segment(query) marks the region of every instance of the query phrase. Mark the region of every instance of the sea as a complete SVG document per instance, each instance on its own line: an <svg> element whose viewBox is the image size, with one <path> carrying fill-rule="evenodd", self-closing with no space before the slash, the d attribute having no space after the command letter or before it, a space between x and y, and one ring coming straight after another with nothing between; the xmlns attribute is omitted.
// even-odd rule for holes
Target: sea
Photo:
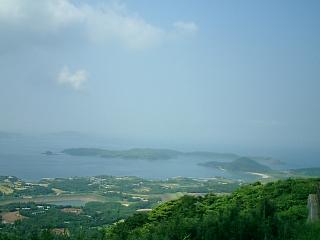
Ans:
<svg viewBox="0 0 320 240"><path fill-rule="evenodd" d="M127 144L123 146L99 139L72 136L64 137L52 135L48 136L17 136L4 138L0 138L0 175L5 176L15 176L22 179L30 181L36 181L45 178L72 177L107 175L112 176L135 176L148 179L165 179L177 177L202 178L222 177L229 178L241 178L226 171L205 167L198 164L208 161L204 159L182 157L166 160L139 160L112 158L89 157L83 156L71 156L61 153L62 149L77 147L91 147L107 149L126 149L131 147ZM279 168L285 169L305 167L320 167L320 163L317 158L318 154L313 153L308 156L308 153L292 153L287 155L282 152L275 152L275 158L287 163ZM53 151L54 155L44 155L45 151ZM193 151L193 148L188 151ZM214 149L209 150L214 151Z"/></svg>

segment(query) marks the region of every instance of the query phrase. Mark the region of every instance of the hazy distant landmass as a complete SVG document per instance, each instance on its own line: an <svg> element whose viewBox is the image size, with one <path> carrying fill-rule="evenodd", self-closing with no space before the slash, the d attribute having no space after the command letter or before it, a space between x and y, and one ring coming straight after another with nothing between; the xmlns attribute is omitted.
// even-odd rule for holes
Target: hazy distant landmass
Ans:
<svg viewBox="0 0 320 240"><path fill-rule="evenodd" d="M141 148L137 148L126 150L110 150L98 148L68 148L70 149L65 149L61 152L73 156L93 156L107 158L118 158L129 159L152 160L166 160L175 158L180 157L190 157L202 159L212 160L227 161L231 161L241 159L241 156L233 153L221 153L205 151L201 151L185 152L168 149ZM247 157L258 163L268 165L281 165L286 164L279 160L272 159L271 157Z"/></svg>
<svg viewBox="0 0 320 240"><path fill-rule="evenodd" d="M302 168L300 169L291 169L289 172L292 174L304 176L315 177L319 177L320 175L320 168Z"/></svg>
<svg viewBox="0 0 320 240"><path fill-rule="evenodd" d="M183 153L184 155L191 156L207 158L217 159L226 160L235 159L239 158L239 155L231 153L224 153L208 152L197 151L193 152Z"/></svg>
<svg viewBox="0 0 320 240"><path fill-rule="evenodd" d="M56 155L58 154L51 151L46 151L42 153L45 155L49 155L47 156Z"/></svg>
<svg viewBox="0 0 320 240"><path fill-rule="evenodd" d="M249 158L263 164L268 165L274 165L276 166L285 165L286 163L280 160L271 158L272 157L268 157L254 156L249 156Z"/></svg>
<svg viewBox="0 0 320 240"><path fill-rule="evenodd" d="M201 164L201 165L214 168L227 170L229 171L248 172L252 172L265 173L272 172L273 170L267 166L261 164L256 161L246 157L242 157L231 162L218 162L214 161L208 162Z"/></svg>
<svg viewBox="0 0 320 240"><path fill-rule="evenodd" d="M236 154L228 153L200 152L182 152L174 150L166 149L139 148L137 148L126 150L110 150L95 148L69 148L71 149L66 149L62 151L63 153L74 156L94 156L106 158L115 158L134 159L157 160L163 160L170 159L178 157L194 157L210 159L230 160L235 159L240 157Z"/></svg>
<svg viewBox="0 0 320 240"><path fill-rule="evenodd" d="M66 149L62 151L63 153L74 156L94 156L106 158L112 158L135 159L141 159L152 160L169 159L174 158L178 156L183 153L174 150L162 149L149 149L147 148L123 150L110 150L95 148L72 148L70 149Z"/></svg>

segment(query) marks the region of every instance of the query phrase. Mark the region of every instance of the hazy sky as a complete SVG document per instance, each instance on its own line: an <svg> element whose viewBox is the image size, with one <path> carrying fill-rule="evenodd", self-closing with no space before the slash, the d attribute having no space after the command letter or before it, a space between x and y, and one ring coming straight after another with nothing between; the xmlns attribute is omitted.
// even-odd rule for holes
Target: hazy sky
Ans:
<svg viewBox="0 0 320 240"><path fill-rule="evenodd" d="M195 144L222 144L254 146L308 147L317 149L320 145L320 2L316 0L221 1L209 0L131 0L125 1L73 0L0 0L0 130L19 132L55 132L71 130L129 139L138 139L142 141L177 142Z"/></svg>

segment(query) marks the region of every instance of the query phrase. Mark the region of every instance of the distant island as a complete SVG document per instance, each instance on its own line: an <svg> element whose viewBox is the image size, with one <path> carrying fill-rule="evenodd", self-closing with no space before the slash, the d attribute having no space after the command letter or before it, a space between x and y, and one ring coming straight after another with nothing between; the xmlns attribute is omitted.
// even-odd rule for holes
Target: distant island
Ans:
<svg viewBox="0 0 320 240"><path fill-rule="evenodd" d="M241 156L233 153L221 153L205 151L201 151L185 152L168 149L141 148L136 148L125 150L110 150L98 148L70 148L62 150L62 153L67 154L73 156L92 156L106 158L117 158L128 159L151 160L166 160L175 158L180 157L190 157L202 159L209 161L216 161L214 160L223 161L232 161L241 158ZM247 157L253 160L262 164L269 165L280 165L285 164L279 160L275 160L269 157Z"/></svg>
<svg viewBox="0 0 320 240"><path fill-rule="evenodd" d="M66 149L62 151L62 153L74 156L95 156L105 158L114 158L131 159L154 160L167 159L171 159L177 157L182 153L179 152L174 150L162 149L149 149L147 148L123 150L110 150L95 148L69 148L71 149Z"/></svg>
<svg viewBox="0 0 320 240"><path fill-rule="evenodd" d="M229 153L200 152L182 152L174 150L166 149L141 148L137 148L126 150L109 150L97 148L69 148L71 149L66 149L61 152L73 156L94 156L106 158L117 158L130 159L153 160L165 160L184 156L185 157L189 156L190 157L195 157L207 159L211 159L230 160L238 158L239 156L235 154Z"/></svg>
<svg viewBox="0 0 320 240"><path fill-rule="evenodd" d="M208 167L216 168L218 169L230 171L239 172L244 172L265 173L269 173L273 171L271 168L265 165L261 164L256 161L246 157L242 157L237 159L230 162L222 162L212 161L199 164Z"/></svg>
<svg viewBox="0 0 320 240"><path fill-rule="evenodd" d="M48 150L48 151L43 152L42 154L50 156L52 155L56 155L58 154L51 151Z"/></svg>

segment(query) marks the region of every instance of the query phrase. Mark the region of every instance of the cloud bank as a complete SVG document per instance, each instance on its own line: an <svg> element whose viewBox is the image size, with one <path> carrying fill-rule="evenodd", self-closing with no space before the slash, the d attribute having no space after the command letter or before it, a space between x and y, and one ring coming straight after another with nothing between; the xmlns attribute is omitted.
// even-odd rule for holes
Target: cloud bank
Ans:
<svg viewBox="0 0 320 240"><path fill-rule="evenodd" d="M112 42L119 43L129 48L145 48L154 46L168 39L174 34L183 36L190 33L194 34L198 28L194 22L188 22L178 21L173 24L173 28L169 29L161 28L147 22L136 13L129 11L126 6L118 1L92 5L85 3L75 3L70 0L1 0L0 7L0 33L9 29L16 33L31 34L42 37L48 35L49 38L53 34L58 35L70 31L78 31L78 35L84 37L94 43L102 44Z"/></svg>

